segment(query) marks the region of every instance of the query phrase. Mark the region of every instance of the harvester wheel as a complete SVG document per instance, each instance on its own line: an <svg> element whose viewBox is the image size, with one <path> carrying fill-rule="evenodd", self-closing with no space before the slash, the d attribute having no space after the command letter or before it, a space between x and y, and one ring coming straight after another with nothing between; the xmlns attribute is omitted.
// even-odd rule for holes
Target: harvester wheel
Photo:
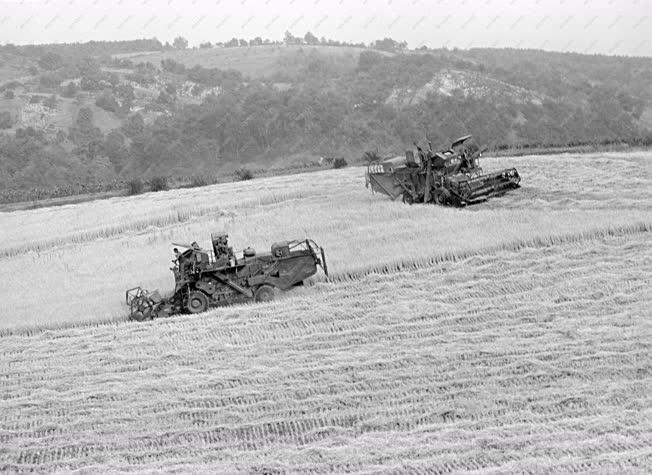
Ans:
<svg viewBox="0 0 652 475"><path fill-rule="evenodd" d="M443 191L436 191L434 194L434 201L437 205L444 206L446 205L446 197Z"/></svg>
<svg viewBox="0 0 652 475"><path fill-rule="evenodd" d="M152 318L152 307L148 306L143 311L143 320L151 320Z"/></svg>
<svg viewBox="0 0 652 475"><path fill-rule="evenodd" d="M262 285L256 291L254 297L256 302L268 302L274 300L274 288L269 285Z"/></svg>
<svg viewBox="0 0 652 475"><path fill-rule="evenodd" d="M451 195L448 199L448 204L453 207L460 207L463 205L463 201L457 196L455 195Z"/></svg>
<svg viewBox="0 0 652 475"><path fill-rule="evenodd" d="M407 204L411 205L414 203L414 199L412 195L412 194L407 191L404 191L402 198L403 203L407 203Z"/></svg>
<svg viewBox="0 0 652 475"><path fill-rule="evenodd" d="M187 310L191 313L200 313L206 311L208 308L208 299L206 295L202 292L198 291L191 291L188 295L186 306Z"/></svg>
<svg viewBox="0 0 652 475"><path fill-rule="evenodd" d="M145 320L144 314L140 311L137 311L132 314L131 319L137 321L141 322Z"/></svg>

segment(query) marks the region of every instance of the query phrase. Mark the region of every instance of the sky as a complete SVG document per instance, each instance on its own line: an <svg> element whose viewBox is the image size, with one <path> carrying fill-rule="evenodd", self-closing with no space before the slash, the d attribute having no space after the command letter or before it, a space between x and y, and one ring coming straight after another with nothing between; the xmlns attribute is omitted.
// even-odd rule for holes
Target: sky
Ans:
<svg viewBox="0 0 652 475"><path fill-rule="evenodd" d="M280 41L287 30L296 36L303 36L306 31L335 40L366 43L386 37L408 42L410 48L425 46L436 48L507 47L635 56L652 56L652 0L305 0L120 0L111 2L100 0L0 0L0 43L28 44L89 41L94 40L124 40L155 37L164 42L183 35L193 47L202 42L227 41L233 37L249 39L258 36Z"/></svg>

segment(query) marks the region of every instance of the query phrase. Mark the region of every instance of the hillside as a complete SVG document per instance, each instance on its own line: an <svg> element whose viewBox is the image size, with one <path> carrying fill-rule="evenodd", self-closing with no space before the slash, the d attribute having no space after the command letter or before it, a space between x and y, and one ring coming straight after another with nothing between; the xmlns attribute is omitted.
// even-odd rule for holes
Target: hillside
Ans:
<svg viewBox="0 0 652 475"><path fill-rule="evenodd" d="M531 50L492 49L407 51L385 52L356 46L282 45L172 49L150 39L133 42L18 47L0 46L0 128L0 199L6 201L26 200L44 196L68 194L124 188L126 179L166 176L187 182L193 176L211 177L228 174L239 168L300 167L313 165L322 157L344 157L350 162L358 161L365 150L378 150L381 155L400 152L417 140L429 139L436 147L448 145L452 139L470 132L491 150L510 147L624 143L645 146L652 140L652 59L554 53Z"/></svg>

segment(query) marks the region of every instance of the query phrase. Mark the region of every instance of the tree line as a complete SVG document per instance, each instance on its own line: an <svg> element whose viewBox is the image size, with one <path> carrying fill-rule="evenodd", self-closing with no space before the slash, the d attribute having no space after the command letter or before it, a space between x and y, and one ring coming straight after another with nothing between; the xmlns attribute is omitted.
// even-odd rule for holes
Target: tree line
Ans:
<svg viewBox="0 0 652 475"><path fill-rule="evenodd" d="M642 114L650 100L649 83L652 63L644 58L609 58L511 50L475 50L463 51L440 49L417 54L383 55L373 51L362 51L353 67L340 63L327 53L297 51L292 59L297 74L258 79L246 78L239 72L197 66L190 68L167 58L159 66L149 63L133 64L127 59L108 58L105 63L130 69L126 77L142 85L153 84L163 76L169 80L148 111L160 113L155 120L146 120L146 112L132 112L133 88L115 75L102 70L100 59L89 57L62 62L48 50L38 58L42 74L82 74L81 84L58 90L63 95L76 93L65 89L77 87L96 94L96 104L122 118L122 126L105 134L95 125L92 110L83 107L69 128L53 135L29 128L16 130L13 134L0 134L0 186L12 190L87 183L115 183L137 177L146 179L156 176L187 176L218 173L226 165L254 164L263 167L273 159L290 155L344 157L350 162L359 160L366 151L375 150L381 155L397 154L424 138L440 148L465 133L472 133L481 143L493 149L534 146L566 146L575 144L624 142L643 145L652 142L650 131L641 125ZM543 98L540 104L508 98L497 103L492 96L469 95L460 90L445 94L428 94L412 104L395 105L386 100L397 89L418 89L431 80L434 74L452 69L480 75L534 91ZM218 90L191 104L180 99L180 84L188 80L196 84L198 94L207 87Z"/></svg>

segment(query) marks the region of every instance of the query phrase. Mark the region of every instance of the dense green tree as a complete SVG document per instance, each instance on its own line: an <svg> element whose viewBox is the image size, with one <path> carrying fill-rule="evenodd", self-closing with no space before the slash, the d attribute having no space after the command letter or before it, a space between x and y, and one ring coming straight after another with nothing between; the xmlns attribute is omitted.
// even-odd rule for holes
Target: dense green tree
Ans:
<svg viewBox="0 0 652 475"><path fill-rule="evenodd" d="M308 31L304 36L304 40L306 44L313 45L315 45L319 43L319 39L314 35L310 32Z"/></svg>
<svg viewBox="0 0 652 475"><path fill-rule="evenodd" d="M188 40L183 37L179 36L174 39L173 42L172 46L176 49L186 49L188 46Z"/></svg>
<svg viewBox="0 0 652 475"><path fill-rule="evenodd" d="M68 136L75 146L75 154L88 159L92 159L100 154L104 137L99 128L93 125L93 113L90 108L84 107L79 110L76 120L69 130Z"/></svg>
<svg viewBox="0 0 652 475"><path fill-rule="evenodd" d="M377 40L371 45L376 49L386 51L393 52L404 49L408 44L404 42L399 42L391 38L385 38L381 40Z"/></svg>
<svg viewBox="0 0 652 475"><path fill-rule="evenodd" d="M143 116L139 113L135 113L128 116L122 127L122 130L126 136L130 138L134 138L143 134L145 129L145 125Z"/></svg>
<svg viewBox="0 0 652 475"><path fill-rule="evenodd" d="M165 71L177 74L183 74L186 72L186 68L183 64L176 61L172 59L163 59L161 62L161 68Z"/></svg>
<svg viewBox="0 0 652 475"><path fill-rule="evenodd" d="M120 99L121 103L120 112L125 114L129 113L135 99L135 92L133 87L129 84L121 84L115 88L115 92L116 96Z"/></svg>
<svg viewBox="0 0 652 475"><path fill-rule="evenodd" d="M110 92L106 91L100 95L96 99L96 105L101 108L107 111L115 113L119 112L121 107L119 103L115 97Z"/></svg>
<svg viewBox="0 0 652 475"><path fill-rule="evenodd" d="M57 71L49 72L42 73L39 77L39 83L44 87L49 89L58 88L64 79L64 75Z"/></svg>
<svg viewBox="0 0 652 475"><path fill-rule="evenodd" d="M46 52L38 61L38 65L43 69L47 71L53 71L63 66L64 61L60 54L53 52Z"/></svg>
<svg viewBox="0 0 652 475"><path fill-rule="evenodd" d="M289 45L292 44L302 44L303 41L301 37L294 37L290 31L286 31L284 35L284 42Z"/></svg>

